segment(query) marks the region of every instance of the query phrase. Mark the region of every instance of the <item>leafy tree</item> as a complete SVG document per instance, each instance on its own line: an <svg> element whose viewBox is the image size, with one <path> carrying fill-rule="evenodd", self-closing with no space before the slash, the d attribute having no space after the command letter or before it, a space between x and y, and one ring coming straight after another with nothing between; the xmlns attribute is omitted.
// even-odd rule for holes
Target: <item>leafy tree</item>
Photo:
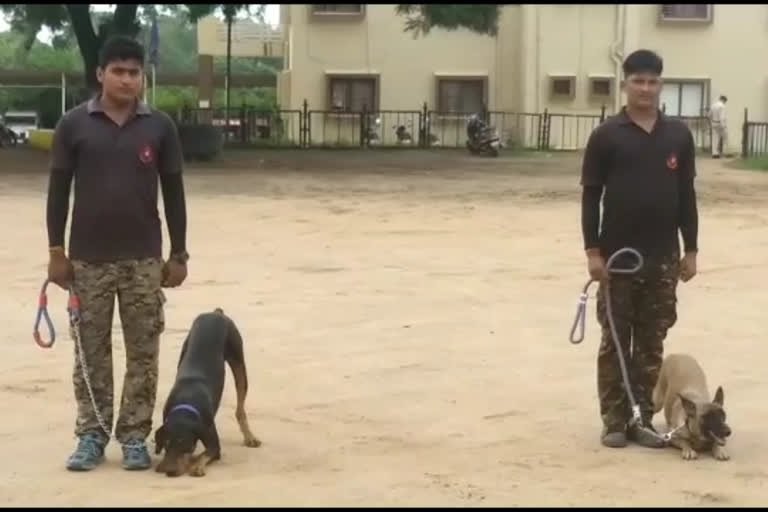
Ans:
<svg viewBox="0 0 768 512"><path fill-rule="evenodd" d="M90 4L2 4L0 8L9 17L12 28L24 35L24 48L28 50L34 42L36 36L42 27L47 27L59 37L66 36L68 30L74 36L84 63L84 69L87 86L93 90L98 88L96 77L98 53L104 41L111 35L120 34L136 37L141 30L141 21L149 19L161 9L172 12L176 16L186 15L189 20L193 22L216 11L221 11L227 21L233 20L238 13L254 7L256 16L262 17L266 4L117 4L113 12L93 15ZM405 17L405 30L413 33L426 35L432 27L454 30L462 26L479 33L496 34L500 4L398 4L395 12Z"/></svg>
<svg viewBox="0 0 768 512"><path fill-rule="evenodd" d="M59 36L69 29L75 38L84 64L85 80L89 89L96 90L98 86L96 71L98 64L98 53L105 40L110 36L118 34L136 37L141 29L141 20L156 14L157 5L117 4L114 12L93 14L89 4L3 4L0 8L9 17L12 28L25 35L25 49L31 47L39 30L45 26ZM222 8L226 17L233 17L242 10L247 9L246 4L191 4L184 6L175 5L169 8L177 12L185 10L189 20L194 22ZM263 5L256 13L263 13Z"/></svg>
<svg viewBox="0 0 768 512"><path fill-rule="evenodd" d="M398 14L405 17L405 31L413 33L414 37L428 34L432 28L441 28L447 30L455 30L461 28L466 28L476 33L496 36L501 4L398 4L395 9Z"/></svg>

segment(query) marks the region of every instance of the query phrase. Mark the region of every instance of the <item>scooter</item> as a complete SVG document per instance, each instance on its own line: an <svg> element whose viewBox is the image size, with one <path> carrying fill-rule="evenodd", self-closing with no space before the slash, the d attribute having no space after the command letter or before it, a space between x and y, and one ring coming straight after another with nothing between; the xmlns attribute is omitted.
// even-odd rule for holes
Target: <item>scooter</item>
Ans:
<svg viewBox="0 0 768 512"><path fill-rule="evenodd" d="M467 138L466 145L471 154L476 155L481 155L486 154L495 157L497 157L502 146L501 142L495 127L489 125L477 114L473 114L470 118L467 125Z"/></svg>
<svg viewBox="0 0 768 512"><path fill-rule="evenodd" d="M412 144L413 142L412 136L409 132L404 124L402 124L393 126L397 140L398 145L405 144ZM406 123L410 126L411 122L409 121Z"/></svg>

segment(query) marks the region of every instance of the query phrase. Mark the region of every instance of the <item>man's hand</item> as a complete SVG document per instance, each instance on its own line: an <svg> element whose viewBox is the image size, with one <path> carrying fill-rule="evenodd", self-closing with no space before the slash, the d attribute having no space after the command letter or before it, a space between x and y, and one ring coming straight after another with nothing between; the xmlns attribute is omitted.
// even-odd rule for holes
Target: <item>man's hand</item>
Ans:
<svg viewBox="0 0 768 512"><path fill-rule="evenodd" d="M610 276L607 270L604 259L600 253L599 249L587 249L588 271L591 278L596 281L600 282L608 280Z"/></svg>
<svg viewBox="0 0 768 512"><path fill-rule="evenodd" d="M164 287L172 288L180 286L183 283L187 276L187 265L175 259L171 258L163 265L162 276L163 280L162 285Z"/></svg>
<svg viewBox="0 0 768 512"><path fill-rule="evenodd" d="M680 278L683 282L687 282L695 276L697 272L697 252L689 252L684 255L681 261L680 266Z"/></svg>
<svg viewBox="0 0 768 512"><path fill-rule="evenodd" d="M62 288L66 290L71 285L74 278L74 272L72 264L66 255L63 247L55 247L50 249L49 255L48 272L48 279Z"/></svg>

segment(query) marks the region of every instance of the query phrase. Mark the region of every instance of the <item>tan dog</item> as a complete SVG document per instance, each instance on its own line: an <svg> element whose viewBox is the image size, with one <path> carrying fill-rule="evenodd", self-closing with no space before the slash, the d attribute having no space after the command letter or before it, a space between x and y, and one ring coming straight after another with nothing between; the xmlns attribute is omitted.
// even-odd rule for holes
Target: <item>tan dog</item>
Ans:
<svg viewBox="0 0 768 512"><path fill-rule="evenodd" d="M711 400L703 370L692 356L685 354L671 354L664 359L658 380L653 393L654 413L664 410L668 431L673 433L670 443L681 450L683 460L692 460L698 458L698 452L710 450L715 458L722 461L730 459L725 447L727 437L731 436L731 429L726 423L726 414L723 408L724 396L722 387L717 388L714 399Z"/></svg>

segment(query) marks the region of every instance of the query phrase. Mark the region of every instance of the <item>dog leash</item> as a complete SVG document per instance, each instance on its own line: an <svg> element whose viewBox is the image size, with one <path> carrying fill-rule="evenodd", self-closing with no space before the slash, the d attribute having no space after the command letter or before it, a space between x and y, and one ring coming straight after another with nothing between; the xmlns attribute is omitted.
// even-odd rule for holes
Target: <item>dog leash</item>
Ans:
<svg viewBox="0 0 768 512"><path fill-rule="evenodd" d="M51 348L55 341L56 335L53 323L48 313L47 306L48 302L47 297L47 288L51 280L46 279L43 284L39 295L38 304L38 309L33 331L33 337L36 344L42 348ZM44 341L39 331L40 324L42 319L46 322L50 338L48 342Z"/></svg>
<svg viewBox="0 0 768 512"><path fill-rule="evenodd" d="M81 314L79 299L72 285L68 287L69 297L67 308L71 327L71 335L74 340L82 374L95 416L102 430L106 434L107 438L111 437L111 429L107 425L96 403L89 372L86 362L80 334ZM51 283L47 278L42 285L38 303L38 310L33 331L33 337L37 345L45 349L52 348L56 340L55 328L48 312L47 286ZM41 319L45 319L50 336L50 341L44 341L39 331Z"/></svg>
<svg viewBox="0 0 768 512"><path fill-rule="evenodd" d="M610 290L610 279L604 284L605 300L610 329L619 362L625 389L631 405L632 415L630 426L636 425L650 435L667 443L671 440L674 431L661 435L644 425L640 408L633 393L630 379L624 358L612 310L612 304ZM613 253L606 263L606 270L612 274L633 275L640 271L644 265L644 260L642 254L634 248L625 247ZM583 341L585 334L586 307L588 298L588 289L597 280L590 278L584 286L578 302L575 320L570 332L570 342L577 345ZM636 266L629 268L619 268L614 266L615 261L621 256L629 253L637 259ZM578 327L580 332L579 337L573 337Z"/></svg>

